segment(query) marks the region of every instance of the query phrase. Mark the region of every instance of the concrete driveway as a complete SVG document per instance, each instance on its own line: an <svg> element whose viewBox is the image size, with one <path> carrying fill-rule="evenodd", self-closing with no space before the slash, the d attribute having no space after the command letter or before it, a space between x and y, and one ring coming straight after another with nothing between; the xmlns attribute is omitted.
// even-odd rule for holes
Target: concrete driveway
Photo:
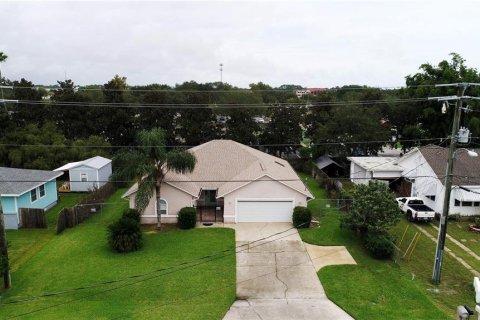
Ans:
<svg viewBox="0 0 480 320"><path fill-rule="evenodd" d="M349 315L327 298L316 273L314 266L296 229L292 229L292 225L288 223L239 223L232 226L236 231L237 251L237 299L225 316L223 320L231 320L246 319L250 320L315 319L352 319Z"/></svg>

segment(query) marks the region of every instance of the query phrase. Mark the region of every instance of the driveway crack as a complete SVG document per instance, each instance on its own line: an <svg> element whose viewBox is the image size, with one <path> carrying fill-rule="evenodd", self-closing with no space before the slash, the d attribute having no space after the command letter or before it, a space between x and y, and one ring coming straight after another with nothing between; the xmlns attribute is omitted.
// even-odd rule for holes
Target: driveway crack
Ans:
<svg viewBox="0 0 480 320"><path fill-rule="evenodd" d="M278 273L279 269L278 271L277 253L275 253L275 266L276 270L275 274L277 279L283 284L285 288L284 291L284 297L288 304L287 297L288 285L283 281L279 278Z"/></svg>
<svg viewBox="0 0 480 320"><path fill-rule="evenodd" d="M260 320L263 320L262 316L258 313L254 306L252 305L248 299L245 301L247 301L252 311L257 315Z"/></svg>

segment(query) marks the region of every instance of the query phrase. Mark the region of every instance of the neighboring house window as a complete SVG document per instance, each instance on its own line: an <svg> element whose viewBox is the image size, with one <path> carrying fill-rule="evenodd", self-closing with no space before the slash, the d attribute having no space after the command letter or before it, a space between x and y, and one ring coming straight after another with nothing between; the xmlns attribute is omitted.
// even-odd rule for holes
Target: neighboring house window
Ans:
<svg viewBox="0 0 480 320"><path fill-rule="evenodd" d="M39 192L40 198L45 196L45 185L41 185L39 188Z"/></svg>
<svg viewBox="0 0 480 320"><path fill-rule="evenodd" d="M480 202L464 201L460 201L456 199L455 200L455 206L469 207L476 206L476 207L480 206Z"/></svg>
<svg viewBox="0 0 480 320"><path fill-rule="evenodd" d="M82 173L81 172L80 177L81 182L87 182L88 180L88 178L87 173Z"/></svg>
<svg viewBox="0 0 480 320"><path fill-rule="evenodd" d="M37 196L36 189L34 189L30 191L31 201L32 202L36 201L37 200Z"/></svg>
<svg viewBox="0 0 480 320"><path fill-rule="evenodd" d="M431 199L429 200L435 201L436 197L435 195L427 195L426 198Z"/></svg>
<svg viewBox="0 0 480 320"><path fill-rule="evenodd" d="M159 206L160 204L160 214L162 215L166 215L167 213L167 207L168 209L167 201L163 199L160 199Z"/></svg>

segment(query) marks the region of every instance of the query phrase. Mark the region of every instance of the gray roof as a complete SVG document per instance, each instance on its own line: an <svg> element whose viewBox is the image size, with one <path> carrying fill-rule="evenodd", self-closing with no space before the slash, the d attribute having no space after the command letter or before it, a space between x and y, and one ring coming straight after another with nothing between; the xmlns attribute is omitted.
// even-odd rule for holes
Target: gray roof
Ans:
<svg viewBox="0 0 480 320"><path fill-rule="evenodd" d="M64 172L59 172L40 170L20 169L16 168L0 167L0 195L20 195L55 178L61 176Z"/></svg>
<svg viewBox="0 0 480 320"><path fill-rule="evenodd" d="M480 172L480 157L471 157L468 155L466 150L458 148L456 152L456 157L453 172L453 185L480 185L480 178L478 173ZM442 183L443 185L446 171L449 149L431 145L419 148L419 150ZM480 153L480 149L473 149L475 152Z"/></svg>
<svg viewBox="0 0 480 320"><path fill-rule="evenodd" d="M67 171L74 168L81 166L86 166L90 167L94 169L99 169L112 162L112 160L100 156L96 156L91 158L81 161L69 163L63 166L53 170L56 171Z"/></svg>
<svg viewBox="0 0 480 320"><path fill-rule="evenodd" d="M316 166L320 169L322 169L332 164L334 164L339 167L342 168L344 167L342 166L336 162L327 155L322 155L324 156L320 156L316 161Z"/></svg>
<svg viewBox="0 0 480 320"><path fill-rule="evenodd" d="M212 140L188 150L195 155L197 161L193 173L181 174L170 171L165 175L165 182L197 198L201 189L218 189L217 198L222 197L256 180L276 180L280 183L310 198L314 198L288 162L284 160L231 140ZM124 198L137 191L139 185L135 184L124 194Z"/></svg>

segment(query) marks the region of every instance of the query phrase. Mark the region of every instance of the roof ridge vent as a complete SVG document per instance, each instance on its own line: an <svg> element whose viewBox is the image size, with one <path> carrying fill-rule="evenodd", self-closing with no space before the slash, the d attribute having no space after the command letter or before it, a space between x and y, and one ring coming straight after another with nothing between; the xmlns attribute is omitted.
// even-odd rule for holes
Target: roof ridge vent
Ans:
<svg viewBox="0 0 480 320"><path fill-rule="evenodd" d="M262 162L260 162L260 166L262 171L266 171L267 169L264 163Z"/></svg>
<svg viewBox="0 0 480 320"><path fill-rule="evenodd" d="M285 165L275 160L274 162L279 165L283 167L285 167Z"/></svg>

